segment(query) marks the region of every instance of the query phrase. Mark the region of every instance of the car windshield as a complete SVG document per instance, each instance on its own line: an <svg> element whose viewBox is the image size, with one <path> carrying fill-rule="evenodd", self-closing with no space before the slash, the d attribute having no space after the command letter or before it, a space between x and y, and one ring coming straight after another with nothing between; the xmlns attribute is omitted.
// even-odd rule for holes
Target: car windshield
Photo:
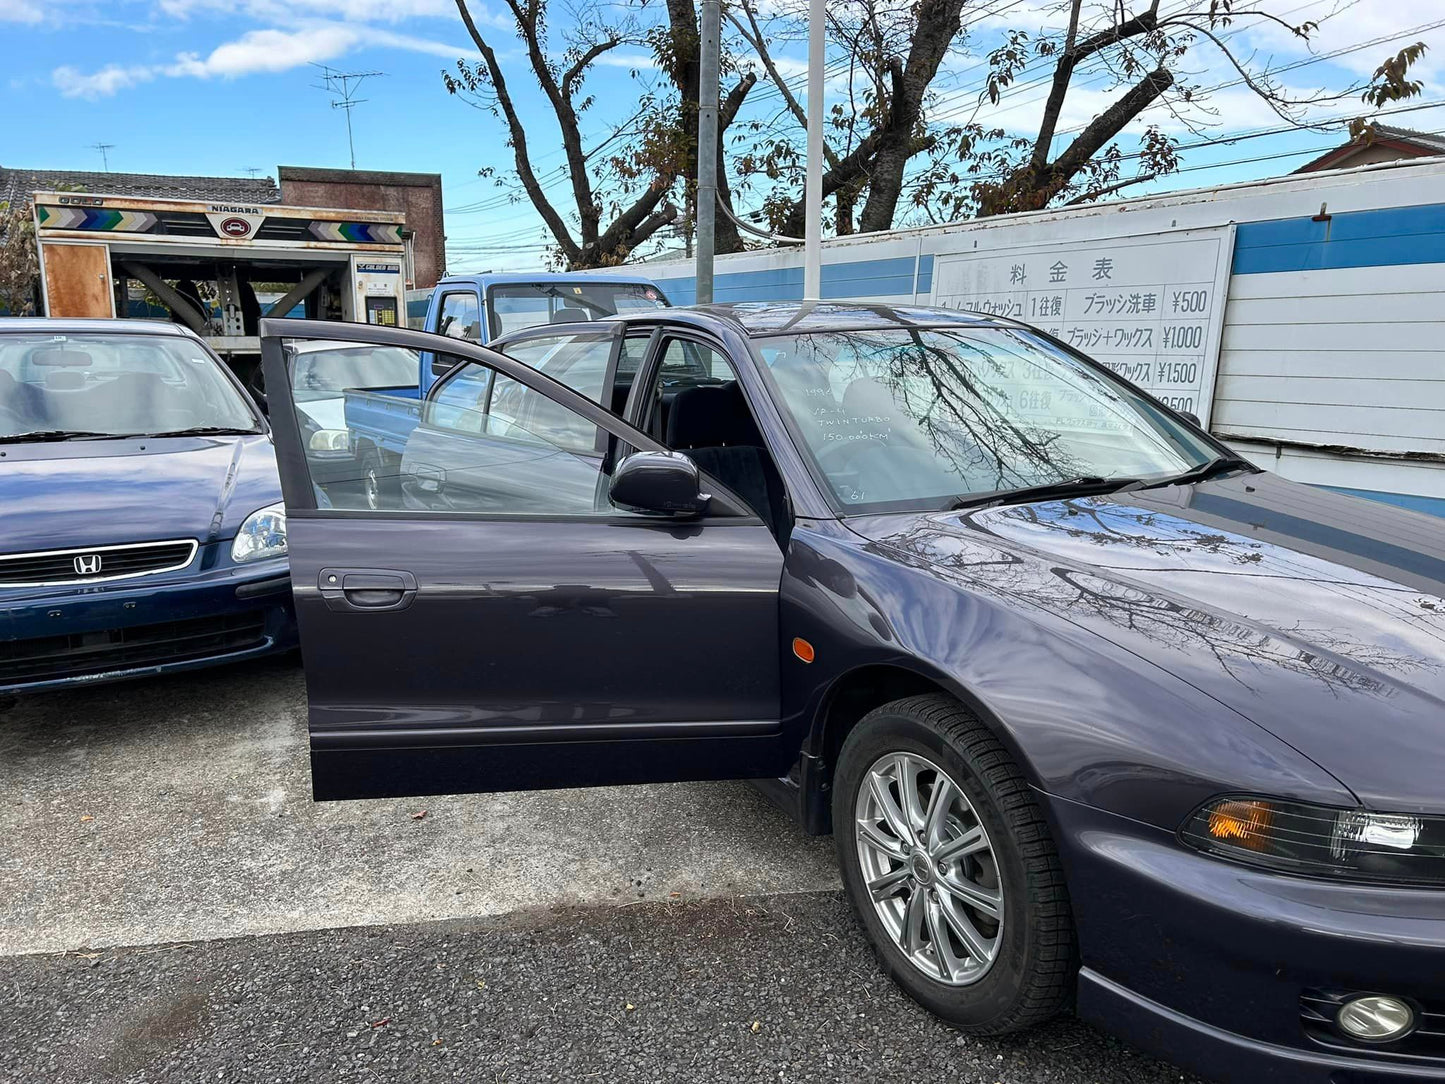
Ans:
<svg viewBox="0 0 1445 1084"><path fill-rule="evenodd" d="M668 302L655 285L605 282L563 282L493 285L488 292L491 338L495 339L512 331L541 324L596 320L610 316L667 307Z"/></svg>
<svg viewBox="0 0 1445 1084"><path fill-rule="evenodd" d="M177 335L143 334L28 334L0 334L0 438L17 438L29 433L82 433L109 437L199 429L259 432L258 419L249 403L221 370L218 362L195 340Z"/></svg>
<svg viewBox="0 0 1445 1084"><path fill-rule="evenodd" d="M1089 478L1155 480L1210 461L1218 452L1144 397L1038 337L1003 327L828 332L759 339L758 348L809 452L841 508L852 512L948 507L970 496Z"/></svg>
<svg viewBox="0 0 1445 1084"><path fill-rule="evenodd" d="M347 389L371 389L416 386L418 379L418 363L415 353L404 349L382 346L366 346L348 347L342 343L318 343L315 348L297 354L293 370L293 392L296 402L308 402L341 397Z"/></svg>

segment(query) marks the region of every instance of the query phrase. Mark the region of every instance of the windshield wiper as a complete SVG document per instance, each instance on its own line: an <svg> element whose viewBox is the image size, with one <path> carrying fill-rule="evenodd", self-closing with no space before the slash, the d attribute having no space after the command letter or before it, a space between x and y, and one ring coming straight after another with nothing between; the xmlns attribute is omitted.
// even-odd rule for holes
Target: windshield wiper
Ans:
<svg viewBox="0 0 1445 1084"><path fill-rule="evenodd" d="M1072 479L1009 490L961 496L953 500L945 510L952 511L989 506L1021 503L1036 500L1055 500L1081 496L1100 495L1117 492L1127 488L1137 488L1143 483L1138 478L1129 477L1080 476Z"/></svg>
<svg viewBox="0 0 1445 1084"><path fill-rule="evenodd" d="M0 436L0 443L11 443L57 441L76 439L123 439L131 435L93 431L52 429L48 430L39 430Z"/></svg>
<svg viewBox="0 0 1445 1084"><path fill-rule="evenodd" d="M1157 488L1171 485L1192 484L1235 471L1247 471L1252 473L1258 470L1255 465L1238 456L1226 455L1217 457L1164 480L1150 484L1143 488Z"/></svg>
<svg viewBox="0 0 1445 1084"><path fill-rule="evenodd" d="M136 435L149 438L192 436L231 435L258 434L261 430L224 426L197 426L173 430L152 432Z"/></svg>

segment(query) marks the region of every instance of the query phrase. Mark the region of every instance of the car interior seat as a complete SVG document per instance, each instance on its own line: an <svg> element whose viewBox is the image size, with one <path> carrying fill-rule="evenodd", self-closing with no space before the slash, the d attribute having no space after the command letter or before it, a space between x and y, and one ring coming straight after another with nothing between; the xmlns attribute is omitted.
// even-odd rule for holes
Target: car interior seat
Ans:
<svg viewBox="0 0 1445 1084"><path fill-rule="evenodd" d="M781 541L780 529L786 530L786 507L784 486L736 380L719 385L690 387L676 393L667 423L667 446L688 455L704 471L745 500Z"/></svg>
<svg viewBox="0 0 1445 1084"><path fill-rule="evenodd" d="M550 316L550 323L556 324L570 322L586 322L589 318L587 313L584 309L574 306L561 306Z"/></svg>
<svg viewBox="0 0 1445 1084"><path fill-rule="evenodd" d="M142 430L158 422L165 424L165 419L159 416L158 404L170 401L173 397L165 395L164 381L159 375L148 373L124 373L94 390L105 396L106 414L117 427Z"/></svg>
<svg viewBox="0 0 1445 1084"><path fill-rule="evenodd" d="M0 403L19 423L18 430L43 428L49 422L44 391L30 382L16 380L8 371L0 370Z"/></svg>

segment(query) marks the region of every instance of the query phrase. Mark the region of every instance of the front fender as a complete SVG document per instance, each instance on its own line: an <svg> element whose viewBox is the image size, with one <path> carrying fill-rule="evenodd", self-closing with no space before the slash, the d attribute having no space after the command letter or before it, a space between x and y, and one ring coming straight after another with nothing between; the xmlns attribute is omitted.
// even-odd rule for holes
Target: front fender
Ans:
<svg viewBox="0 0 1445 1084"><path fill-rule="evenodd" d="M1141 657L1022 598L986 589L946 568L908 558L857 536L835 521L800 523L792 536L782 587L784 643L799 635L815 645L814 665L785 664L798 680L784 682L785 717L795 719L805 734L805 755L825 756L829 692L867 667L883 667L917 675L961 700L995 731L1036 789L1171 830L1200 804L1224 791L1249 791L1329 805L1353 805L1352 794L1328 772L1242 715Z"/></svg>

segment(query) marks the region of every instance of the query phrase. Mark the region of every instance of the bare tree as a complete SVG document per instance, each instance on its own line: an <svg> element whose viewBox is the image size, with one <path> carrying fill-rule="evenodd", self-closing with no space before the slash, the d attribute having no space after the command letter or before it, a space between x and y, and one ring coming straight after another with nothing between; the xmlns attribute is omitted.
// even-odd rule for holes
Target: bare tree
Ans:
<svg viewBox="0 0 1445 1084"><path fill-rule="evenodd" d="M0 311L13 315L29 315L33 312L39 277L39 266L31 204L29 200L0 202Z"/></svg>
<svg viewBox="0 0 1445 1084"><path fill-rule="evenodd" d="M1408 75L1425 46L1413 45L1384 62L1371 80L1301 96L1288 90L1279 78L1293 65L1262 62L1245 48L1243 32L1266 27L1307 44L1318 27L1270 9L1283 0L1178 0L1162 11L1160 0L1059 0L1044 30L993 33L989 52L968 61L975 25L1007 8L992 0L832 0L827 9L833 103L828 115L823 190L837 234L990 215L1093 200L1179 169L1181 146L1161 123L1170 114L1181 128L1203 135L1218 119L1217 95L1242 87L1270 107L1287 127L1311 127L1311 108L1361 96L1373 107L1420 94L1421 84ZM670 223L682 221L695 198L699 34L696 0L645 0L622 9L593 0L565 8L566 28L549 26L549 0L502 0L526 59L517 67L540 88L560 134L570 199L556 200L538 174L529 142L539 128L520 116L500 57L462 0L454 1L480 57L443 74L448 89L503 121L516 168L494 178L536 207L568 268L619 264ZM783 71L779 49L804 37L807 9L801 0L727 0L719 130L719 200L731 210L735 191L764 212L774 231L802 235L805 112ZM649 51L661 75L639 80L636 109L588 149L582 125L595 101L587 79L600 58L625 46ZM1035 86L1043 92L1039 113L1027 132L1004 126L998 113ZM728 216L718 217L718 252L744 247ZM1101 99L1085 123L1068 126L1081 100ZM1119 137L1142 122L1136 149L1122 151ZM1225 78L1210 84L1198 73L1223 69Z"/></svg>
<svg viewBox="0 0 1445 1084"><path fill-rule="evenodd" d="M572 206L561 206L549 195L536 170L525 124L519 112L501 59L463 0L455 0L462 22L480 54L480 61L458 60L455 71L442 72L447 89L503 120L514 156L516 180L554 238L561 261L570 269L618 265L663 227L681 218L674 197L690 192L696 166L699 29L694 0L665 0L665 17L649 22L646 4L618 20L597 3L567 9L568 27L560 32L549 27L549 0L502 0L515 23L530 78L536 82L554 116L565 157ZM667 79L667 85L643 90L634 113L591 150L585 148L582 122L596 100L586 84L589 73L601 56L625 46L650 49ZM737 79L720 104L719 138L736 116L756 78L727 64L724 70ZM730 224L719 223L720 251L741 246ZM728 192L725 174L720 170L719 189Z"/></svg>
<svg viewBox="0 0 1445 1084"><path fill-rule="evenodd" d="M1186 127L1201 133L1211 118L1211 95L1240 85L1266 103L1288 126L1309 127L1308 108L1359 95L1362 84L1300 96L1286 90L1274 69L1240 48L1239 33L1251 28L1270 26L1307 43L1318 26L1270 12L1268 0L1193 0L1161 13L1160 0L1060 0L1054 27L1038 32L1011 29L984 57L974 89L943 96L934 85L948 57L966 48L971 25L998 8L989 0L970 5L963 0L838 0L828 6L831 53L847 62L837 75L849 100L833 110L823 193L835 203L834 225L838 233L886 229L907 219L937 222L1086 201L1174 171L1180 164L1176 140L1151 123L1141 134L1139 150L1126 155L1115 142L1128 126L1167 110ZM764 19L754 0L739 0L731 18L785 102L777 117L752 123L755 144L737 153L738 183L761 188L763 206L775 227L801 233L800 144L805 123L803 109L780 76L770 43L800 37L802 10L785 6ZM1424 48L1416 45L1382 65L1364 96L1371 105L1419 93L1420 86L1405 76ZM1036 126L1030 132L1009 131L989 119L1009 96L1034 85L1048 86ZM1072 104L1086 93L1107 98L1087 123L1069 131L1062 124ZM1224 68L1230 75L1217 85L1204 85L1192 74L1207 65ZM855 222L851 209L861 198L864 212Z"/></svg>

